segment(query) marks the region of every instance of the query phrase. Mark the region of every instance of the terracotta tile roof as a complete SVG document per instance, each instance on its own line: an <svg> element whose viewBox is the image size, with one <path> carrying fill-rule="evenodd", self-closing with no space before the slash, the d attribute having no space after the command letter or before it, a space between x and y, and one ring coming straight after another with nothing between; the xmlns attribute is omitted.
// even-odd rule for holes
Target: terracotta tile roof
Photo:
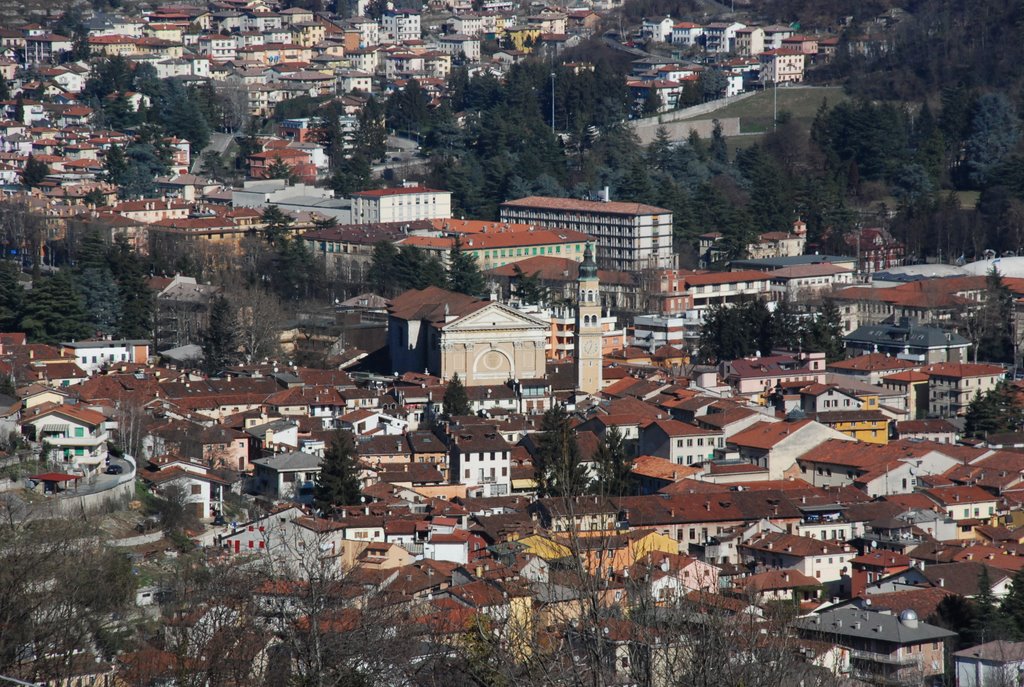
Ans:
<svg viewBox="0 0 1024 687"><path fill-rule="evenodd" d="M747 447L765 450L770 450L778 444L786 440L803 428L809 425L813 422L805 419L792 422L758 422L745 430L734 435L728 440L730 444L743 447Z"/></svg>
<svg viewBox="0 0 1024 687"><path fill-rule="evenodd" d="M914 363L880 353L869 353L845 360L829 363L827 367L831 369L856 372L868 372L886 370L902 370L917 367Z"/></svg>
<svg viewBox="0 0 1024 687"><path fill-rule="evenodd" d="M547 210L554 210L584 212L599 214L628 215L667 214L672 211L663 208L639 203L589 201L566 198L532 196L524 198L505 202L501 207L520 208L535 208Z"/></svg>
<svg viewBox="0 0 1024 687"><path fill-rule="evenodd" d="M462 294L453 292L433 286L424 289L407 291L392 299L388 309L389 315L404 320L426 320L433 323L444 323L447 316L465 316L490 304L490 302Z"/></svg>
<svg viewBox="0 0 1024 687"><path fill-rule="evenodd" d="M959 379L969 377L992 376L1004 375L1007 371L1002 366L978 363L937 363L921 368L921 372L930 376L934 376Z"/></svg>
<svg viewBox="0 0 1024 687"><path fill-rule="evenodd" d="M975 486L946 486L925 490L925 494L939 505L947 507L954 507L960 504L970 504L994 501L998 498L982 488Z"/></svg>
<svg viewBox="0 0 1024 687"><path fill-rule="evenodd" d="M786 569L775 569L741 578L735 582L736 588L746 592L759 592L799 588L804 587L820 587L821 583L816 579L808 576L796 570Z"/></svg>
<svg viewBox="0 0 1024 687"><path fill-rule="evenodd" d="M774 553L783 553L794 556L801 557L823 555L836 555L850 552L849 547L807 537L782 533L766 533L744 544L740 544L739 547L760 551L770 551Z"/></svg>

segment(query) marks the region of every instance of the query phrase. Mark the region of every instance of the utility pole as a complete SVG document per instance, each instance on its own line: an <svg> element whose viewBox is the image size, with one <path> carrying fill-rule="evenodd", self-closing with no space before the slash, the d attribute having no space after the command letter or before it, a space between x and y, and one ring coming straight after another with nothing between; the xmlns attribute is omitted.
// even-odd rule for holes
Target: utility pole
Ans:
<svg viewBox="0 0 1024 687"><path fill-rule="evenodd" d="M556 74L553 69L550 74L551 82L551 123L552 133L555 134L555 82Z"/></svg>
<svg viewBox="0 0 1024 687"><path fill-rule="evenodd" d="M776 58L776 73L772 76L774 76L773 101L773 131L777 130L777 96L778 76L777 71L778 65L778 61Z"/></svg>

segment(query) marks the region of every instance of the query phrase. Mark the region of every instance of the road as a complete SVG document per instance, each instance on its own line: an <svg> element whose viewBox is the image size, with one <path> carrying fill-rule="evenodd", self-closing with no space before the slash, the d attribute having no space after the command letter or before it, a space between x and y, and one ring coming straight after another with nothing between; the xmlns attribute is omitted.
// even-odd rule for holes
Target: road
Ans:
<svg viewBox="0 0 1024 687"><path fill-rule="evenodd" d="M379 176L389 169L396 173L404 169L411 169L423 166L427 161L422 158L417 157L419 146L415 139L390 134L387 139L387 151L384 162L373 165L373 173Z"/></svg>
<svg viewBox="0 0 1024 687"><path fill-rule="evenodd" d="M197 174L201 168L203 154L208 151L215 151L220 154L223 154L234 139L234 134L222 133L211 133L209 142L205 148L197 154L194 154L192 166L190 170L192 174Z"/></svg>

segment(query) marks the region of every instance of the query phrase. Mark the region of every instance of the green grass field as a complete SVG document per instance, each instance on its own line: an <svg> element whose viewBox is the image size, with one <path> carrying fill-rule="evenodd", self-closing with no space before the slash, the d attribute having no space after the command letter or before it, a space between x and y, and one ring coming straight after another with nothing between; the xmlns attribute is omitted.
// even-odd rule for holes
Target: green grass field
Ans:
<svg viewBox="0 0 1024 687"><path fill-rule="evenodd" d="M771 88L738 102L732 103L710 114L703 114L692 118L696 119L740 117L740 129L743 134L765 132L771 129L773 114L773 102L775 94ZM803 88L778 88L778 112L788 112L796 120L807 126L812 122L823 99L831 105L848 99L841 87Z"/></svg>

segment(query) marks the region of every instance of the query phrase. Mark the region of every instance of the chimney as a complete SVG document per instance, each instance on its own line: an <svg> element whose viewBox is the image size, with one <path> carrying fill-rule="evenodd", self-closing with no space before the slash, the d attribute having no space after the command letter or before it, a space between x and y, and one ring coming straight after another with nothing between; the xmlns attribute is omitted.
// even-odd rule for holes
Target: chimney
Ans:
<svg viewBox="0 0 1024 687"><path fill-rule="evenodd" d="M944 587L944 578L938 578L937 581L937 583L940 588Z"/></svg>

